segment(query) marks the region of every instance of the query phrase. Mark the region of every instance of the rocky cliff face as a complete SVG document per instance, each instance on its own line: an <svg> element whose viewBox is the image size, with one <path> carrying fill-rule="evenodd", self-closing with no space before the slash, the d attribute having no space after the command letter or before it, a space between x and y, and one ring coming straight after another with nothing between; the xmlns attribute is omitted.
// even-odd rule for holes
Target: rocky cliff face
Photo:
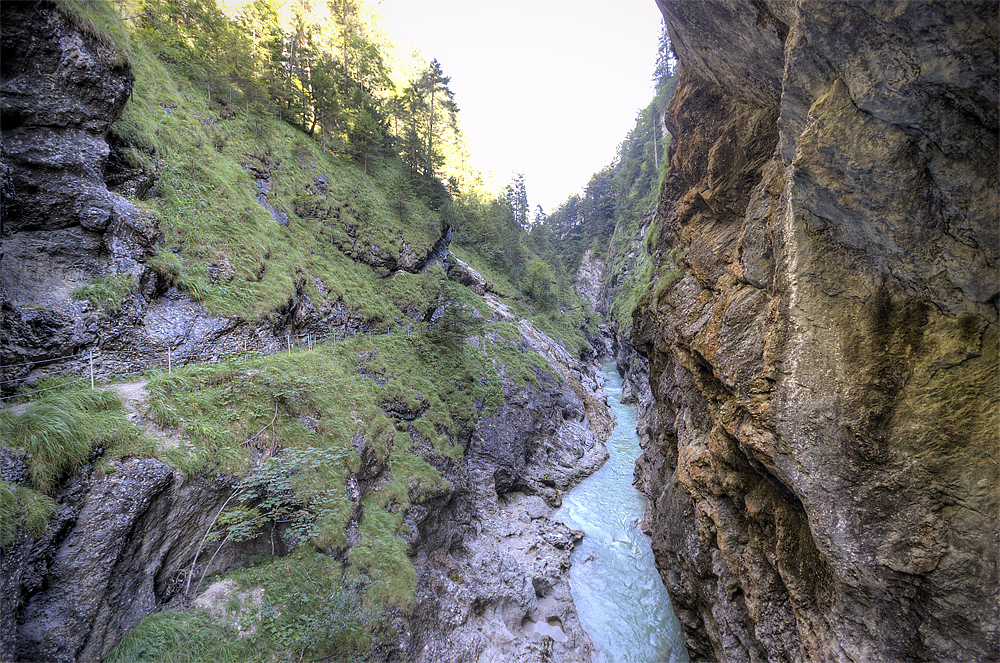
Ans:
<svg viewBox="0 0 1000 663"><path fill-rule="evenodd" d="M138 358L171 350L174 356L214 356L250 345L282 347L287 335L324 335L334 328L347 335L370 328L364 317L334 297L315 302L302 290L306 282L297 275L295 296L269 314L253 319L217 316L146 262L164 242L159 220L134 203L156 192L157 173L129 167L121 155L128 146L109 129L120 119L135 80L128 60L105 36L45 1L6 3L2 6L2 153L0 157L0 203L3 213L0 261L2 391L7 394L52 374L88 374L88 351L97 353L93 371L102 379L147 368ZM340 249L384 278L397 270L415 273L445 262L452 233L446 228L436 243L417 253L400 237L396 259L370 242L352 239ZM74 290L99 278L121 278L129 287L121 310L110 313L71 296ZM261 204L275 214L266 197L275 176L272 163L248 155L245 167L253 176ZM233 264L207 264L213 283L233 280ZM317 171L314 193L325 201L326 177ZM313 209L299 209L303 216L322 217ZM345 224L348 240L358 229ZM407 316L420 317L425 311L404 311Z"/></svg>
<svg viewBox="0 0 1000 663"><path fill-rule="evenodd" d="M146 458L116 463L114 475L103 476L87 471L76 474L55 494L61 507L46 535L35 541L25 535L5 551L0 566L3 572L3 617L0 626L0 654L5 660L100 661L120 638L148 614L159 609L183 592L190 562L200 552L202 540L231 491L231 480L187 478L156 460ZM213 561L213 571L225 570L233 565L232 550ZM262 540L235 555L241 558L251 551L263 552L267 542Z"/></svg>
<svg viewBox="0 0 1000 663"><path fill-rule="evenodd" d="M106 137L110 126L120 115L133 87L132 67L106 40L78 27L72 20L47 3L9 3L3 7L2 121L3 213L1 271L3 312L2 341L4 363L11 364L71 354L79 348L96 344L98 322L85 316L86 305L69 297L72 289L106 273L123 273L141 277L144 271L140 263L150 253L159 233L157 223L122 197L109 191L104 179L110 149ZM28 375L24 370L4 373L7 381Z"/></svg>
<svg viewBox="0 0 1000 663"><path fill-rule="evenodd" d="M419 582L417 600L406 647L411 659L423 663L518 661L590 662L594 646L580 624L569 586L569 557L575 542L584 534L550 518L566 491L601 467L608 455L603 443L614 428L592 367L581 366L551 341L522 322L522 339L527 347L545 356L558 375L540 373L538 387L505 387L505 404L492 416L481 421L467 449L468 463L455 468L448 478L457 490L431 507L419 525L419 541L415 543ZM555 627L551 637L543 635L544 626Z"/></svg>
<svg viewBox="0 0 1000 663"><path fill-rule="evenodd" d="M676 141L659 205L653 300L637 317L633 343L648 357L655 412L651 412L639 482L651 499L646 525L693 658L728 660L987 660L998 652L998 535L997 348L998 344L997 5L992 3L713 0L699 3L659 0L683 73L666 121Z"/></svg>
<svg viewBox="0 0 1000 663"><path fill-rule="evenodd" d="M363 330L364 320L340 301L312 302L301 293L287 307L257 321L214 316L145 265L160 237L156 222L115 190L136 198L150 189L156 173L126 173L114 159L115 143L108 129L120 115L132 88L131 67L111 45L47 2L3 3L2 114L2 324L3 391L8 392L52 372L83 371L80 359L53 360L85 349L126 350L172 347L176 354L221 354L248 339L282 339L288 330ZM373 660L460 661L589 661L592 645L579 623L568 585L569 553L580 534L549 518L565 491L603 464L611 417L602 401L599 371L570 357L563 348L488 294L489 284L467 264L451 259L451 279L486 297L500 318L518 325L520 351L541 353L554 369L536 371L537 384L503 380L504 404L461 444L466 457L457 463L426 452L451 486L407 513L418 592L414 614L397 618L398 642L375 654ZM189 478L156 459L138 458L110 462L108 474L88 466L66 479L54 495L61 507L40 539L21 533L0 558L0 658L6 660L98 661L147 614L168 607L185 607L200 576L232 569L254 553L283 554L292 547L273 526L253 541L221 547L204 539L232 493L237 477ZM398 260L359 243L356 258L380 276L446 264L451 233L447 232L420 256L405 245ZM123 313L108 316L71 297L71 291L97 277L128 274L135 285ZM362 495L378 489L387 472L369 448L363 464L348 480L356 535ZM271 173L264 164L252 171L264 205ZM5 447L4 481L24 482L23 469L8 471ZM98 377L129 367L97 364ZM130 412L140 423L150 423L142 406ZM389 416L413 417L402 405Z"/></svg>

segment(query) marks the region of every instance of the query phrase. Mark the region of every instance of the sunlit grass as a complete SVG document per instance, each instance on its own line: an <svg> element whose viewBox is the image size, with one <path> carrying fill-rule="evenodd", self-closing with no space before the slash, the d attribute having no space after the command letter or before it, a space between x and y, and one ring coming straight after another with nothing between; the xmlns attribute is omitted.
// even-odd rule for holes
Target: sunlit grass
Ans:
<svg viewBox="0 0 1000 663"><path fill-rule="evenodd" d="M341 301L368 321L388 327L419 304L410 286L384 291L373 269L365 264L373 250L397 260L405 251L422 256L434 245L442 232L441 218L411 196L399 163L389 159L371 173L365 173L350 161L323 152L322 147L297 129L258 108L244 109L222 93L210 105L202 85L171 69L137 38L132 51L137 80L133 97L114 131L133 147L128 153L134 165L157 170L160 180L152 198L141 203L158 218L165 233L165 246L150 261L157 271L218 314L253 319L267 315L305 293L316 303ZM289 215L288 227L279 226L256 199L257 188L247 166L270 172L268 203ZM228 278L213 280L208 266L228 264Z"/></svg>

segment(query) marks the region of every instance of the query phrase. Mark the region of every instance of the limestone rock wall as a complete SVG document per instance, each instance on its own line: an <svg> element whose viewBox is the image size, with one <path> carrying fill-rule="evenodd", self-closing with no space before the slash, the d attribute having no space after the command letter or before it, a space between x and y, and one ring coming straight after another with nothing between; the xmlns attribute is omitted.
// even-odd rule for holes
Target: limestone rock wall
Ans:
<svg viewBox="0 0 1000 663"><path fill-rule="evenodd" d="M418 594L403 645L410 659L420 663L513 662L559 661L589 663L594 647L579 621L569 584L570 554L576 541L584 534L550 518L568 490L601 467L609 455L603 443L614 426L589 368L567 357L567 363L547 356L556 373L540 372L538 386L505 384L505 402L495 414L480 421L468 444L466 461L448 469L446 475L455 490L425 509L417 527L414 562L418 572ZM536 632L536 624L553 624L560 630L551 638ZM524 337L525 344L538 343L537 331Z"/></svg>
<svg viewBox="0 0 1000 663"><path fill-rule="evenodd" d="M666 121L673 136L671 171L660 194L653 301L636 315L633 343L648 359L652 398L638 480L651 500L645 523L693 659L818 661L989 660L998 652L998 307L998 4L991 2L788 0L659 0L683 73Z"/></svg>
<svg viewBox="0 0 1000 663"><path fill-rule="evenodd" d="M242 547L232 547L216 558L212 543L202 549L203 540L231 491L231 482L223 479L188 478L151 458L112 463L117 472L106 476L84 470L71 477L55 495L61 507L44 536L36 540L24 534L4 552L0 565L3 577L0 628L0 656L3 660L34 661L98 661L108 654L119 638L131 630L142 618L183 594L191 561L199 552L206 553L197 573L204 571L207 558L212 557L212 571L226 570L249 555L265 550L264 540Z"/></svg>

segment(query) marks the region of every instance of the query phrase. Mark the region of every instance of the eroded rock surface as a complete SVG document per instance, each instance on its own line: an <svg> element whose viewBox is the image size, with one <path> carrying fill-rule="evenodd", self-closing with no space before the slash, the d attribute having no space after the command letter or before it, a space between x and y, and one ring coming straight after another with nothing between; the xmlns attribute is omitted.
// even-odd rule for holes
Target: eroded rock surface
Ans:
<svg viewBox="0 0 1000 663"><path fill-rule="evenodd" d="M504 383L505 401L493 415L481 419L466 451L466 461L446 475L456 490L425 511L420 523L414 563L418 570L418 593L406 650L420 663L590 661L594 646L580 624L569 586L569 558L574 542L583 535L550 518L568 490L601 467L609 455L604 445L613 425L594 366L582 364L524 320L520 324L523 345L546 357L555 374L537 371L538 385Z"/></svg>
<svg viewBox="0 0 1000 663"><path fill-rule="evenodd" d="M202 548L203 539L232 489L228 481L186 477L155 460L146 458L112 463L115 474L104 476L85 471L75 474L55 495L61 506L46 535L35 541L24 535L3 554L3 602L0 653L7 660L72 661L100 661L121 637L149 613L158 610L183 591L191 560ZM213 560L213 570L224 570L233 564L232 553L242 558L253 551L231 551Z"/></svg>
<svg viewBox="0 0 1000 663"><path fill-rule="evenodd" d="M998 188L997 3L868 2L752 0L660 1L683 72L666 120L675 140L656 221L662 227L654 254L659 297L638 317L633 342L648 358L654 411L648 412L639 482L652 501L645 522L693 659L819 661L988 660L998 652L998 357Z"/></svg>

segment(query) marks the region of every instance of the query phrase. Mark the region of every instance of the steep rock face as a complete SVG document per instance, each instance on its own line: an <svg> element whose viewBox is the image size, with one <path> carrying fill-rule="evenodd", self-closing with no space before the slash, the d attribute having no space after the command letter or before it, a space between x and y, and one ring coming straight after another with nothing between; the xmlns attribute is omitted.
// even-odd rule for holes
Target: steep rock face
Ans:
<svg viewBox="0 0 1000 663"><path fill-rule="evenodd" d="M607 270L607 264L591 249L587 249L582 258L579 267L574 288L579 295L590 304L593 310L599 311L601 304L601 290L604 274Z"/></svg>
<svg viewBox="0 0 1000 663"><path fill-rule="evenodd" d="M585 375L577 361L558 368L576 375L562 378L540 371L537 385L505 386L505 404L492 416L481 420L466 452L468 462L454 468L447 478L457 489L428 511L420 522L414 562L418 570L418 591L407 648L410 658L423 663L516 661L526 663L553 660L584 663L591 660L593 645L580 623L569 587L569 558L574 542L584 535L550 518L567 490L600 467L606 459L604 420L610 420L606 409L581 382ZM557 625L558 629L552 637L535 628L536 624Z"/></svg>
<svg viewBox="0 0 1000 663"><path fill-rule="evenodd" d="M78 473L55 494L62 507L45 536L35 541L24 535L3 554L3 603L0 654L7 660L100 661L118 640L148 614L159 609L183 592L192 558L200 552L214 552L212 545L202 549L203 539L232 489L228 481L186 477L155 460L146 458L114 463L116 473L104 477L88 471ZM212 571L225 570L244 557L258 551L253 545L213 558Z"/></svg>
<svg viewBox="0 0 1000 663"><path fill-rule="evenodd" d="M111 123L119 117L132 89L133 78L130 65L110 43L80 27L48 2L23 2L3 4L2 69L2 162L5 182L2 188L3 225L0 276L3 304L3 324L0 333L5 364L69 354L96 341L97 323L86 318L86 305L70 298L72 289L106 273L130 273L139 280L145 270L140 263L151 253L159 234L156 220L138 210L124 198L109 191L103 177L110 150L106 138ZM22 376L4 372L6 381Z"/></svg>
<svg viewBox="0 0 1000 663"><path fill-rule="evenodd" d="M50 2L2 3L2 135L0 161L0 207L2 214L0 266L2 391L7 394L52 374L88 375L90 350L95 351L94 374L102 379L146 369L153 354L165 365L168 347L174 356L208 358L250 346L284 347L286 335L352 333L370 328L362 316L331 296L315 303L304 293L305 279L297 277L295 297L276 310L255 320L216 316L145 263L163 241L158 220L115 191L134 197L144 196L155 184L156 174L129 170L121 159L122 144L108 129L119 119L133 89L132 65L112 43ZM383 277L397 270L416 272L445 262L452 231L445 227L436 243L417 252L400 236L395 257L370 242L344 248L345 253ZM132 287L120 311L108 313L72 297L73 290L99 277L129 276ZM266 191L272 184L272 164L252 158L248 165L263 203L286 226L289 220L267 204ZM233 265L206 265L213 280L233 279ZM317 173L316 192L325 192L325 176Z"/></svg>
<svg viewBox="0 0 1000 663"><path fill-rule="evenodd" d="M651 498L645 523L693 658L729 660L984 660L997 651L998 472L997 467L998 224L997 9L996 3L869 2L717 0L696 3L659 0L683 73L666 121L676 141L656 220L662 228L655 248L654 301L637 316L633 342L649 359L654 411L649 413L638 482Z"/></svg>
<svg viewBox="0 0 1000 663"><path fill-rule="evenodd" d="M7 204L10 215L5 221L5 231L34 230L55 230L79 225L91 231L103 231L114 216L114 199L103 182L103 169L110 151L105 138L110 123L119 117L133 86L130 64L111 46L79 29L49 3L15 3L4 8L2 112L5 162L9 169L16 194Z"/></svg>

